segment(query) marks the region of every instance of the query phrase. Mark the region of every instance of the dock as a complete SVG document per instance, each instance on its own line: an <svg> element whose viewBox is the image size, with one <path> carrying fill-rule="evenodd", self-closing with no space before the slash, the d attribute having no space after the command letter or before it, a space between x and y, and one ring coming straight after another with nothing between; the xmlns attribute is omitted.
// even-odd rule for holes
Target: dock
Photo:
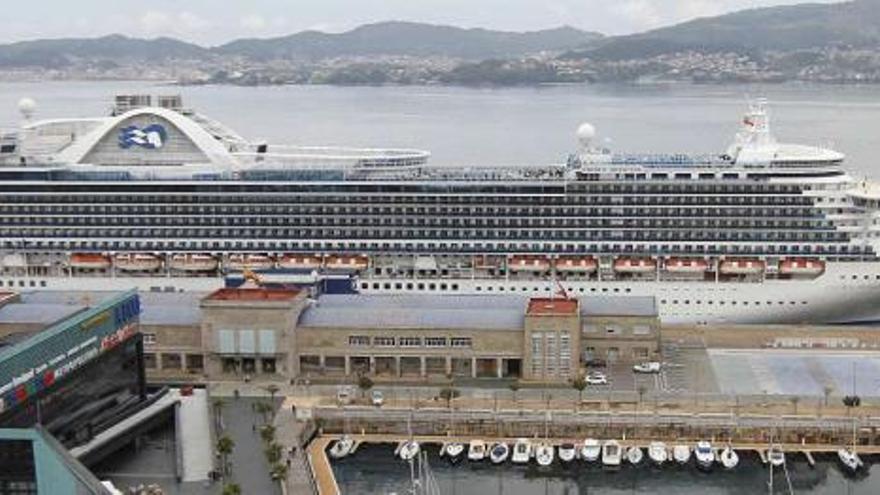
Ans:
<svg viewBox="0 0 880 495"><path fill-rule="evenodd" d="M329 437L329 436L316 438L309 446L307 453L310 465L317 487L319 495L340 495L340 491L326 453L327 448L331 442L338 438L338 436Z"/></svg>

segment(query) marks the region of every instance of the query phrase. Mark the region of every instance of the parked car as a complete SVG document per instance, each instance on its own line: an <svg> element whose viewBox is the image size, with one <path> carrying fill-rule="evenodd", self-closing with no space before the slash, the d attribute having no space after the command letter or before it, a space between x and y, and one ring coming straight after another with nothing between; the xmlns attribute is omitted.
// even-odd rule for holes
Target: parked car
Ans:
<svg viewBox="0 0 880 495"><path fill-rule="evenodd" d="M591 368L603 368L607 367L607 360L600 358L594 358L586 361L585 363L586 367Z"/></svg>
<svg viewBox="0 0 880 495"><path fill-rule="evenodd" d="M639 373L659 373L661 370L661 362L651 361L649 362L645 362L639 363L633 366L633 371Z"/></svg>
<svg viewBox="0 0 880 495"><path fill-rule="evenodd" d="M590 372L585 378L586 383L589 385L605 385L609 383L605 374L600 372Z"/></svg>
<svg viewBox="0 0 880 495"><path fill-rule="evenodd" d="M354 396L352 388L348 386L341 386L337 388L337 403L341 405L347 405L351 403Z"/></svg>
<svg viewBox="0 0 880 495"><path fill-rule="evenodd" d="M384 394L379 390L373 390L371 393L371 401L373 405L378 407L383 405L384 401Z"/></svg>

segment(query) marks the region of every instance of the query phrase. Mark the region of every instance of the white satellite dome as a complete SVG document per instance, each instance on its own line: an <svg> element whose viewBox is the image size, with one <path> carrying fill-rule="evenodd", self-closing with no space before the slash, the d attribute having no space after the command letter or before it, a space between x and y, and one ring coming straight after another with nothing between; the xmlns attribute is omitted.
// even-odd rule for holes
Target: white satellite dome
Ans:
<svg viewBox="0 0 880 495"><path fill-rule="evenodd" d="M588 123L582 123L578 128L576 134L580 145L585 148L588 148L591 144L596 135L596 129L592 124Z"/></svg>
<svg viewBox="0 0 880 495"><path fill-rule="evenodd" d="M36 111L37 104L33 99L28 97L24 97L19 100L18 104L18 108L20 112L25 119L30 119Z"/></svg>

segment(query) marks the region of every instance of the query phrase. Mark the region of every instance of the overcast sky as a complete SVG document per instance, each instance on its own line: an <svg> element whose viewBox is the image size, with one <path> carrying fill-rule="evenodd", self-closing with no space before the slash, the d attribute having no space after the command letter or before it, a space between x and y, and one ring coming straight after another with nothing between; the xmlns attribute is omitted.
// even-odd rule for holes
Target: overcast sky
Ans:
<svg viewBox="0 0 880 495"><path fill-rule="evenodd" d="M138 0L4 0L2 10L3 28L0 32L0 42L49 37L79 37L118 33L141 37L171 36L208 45L219 44L238 37L265 37L282 35L308 29L339 32L367 23L388 20L404 20L518 31L541 29L565 25L612 34L631 33L703 16L710 16L746 8L796 3L800 0ZM829 3L834 0L812 0Z"/></svg>

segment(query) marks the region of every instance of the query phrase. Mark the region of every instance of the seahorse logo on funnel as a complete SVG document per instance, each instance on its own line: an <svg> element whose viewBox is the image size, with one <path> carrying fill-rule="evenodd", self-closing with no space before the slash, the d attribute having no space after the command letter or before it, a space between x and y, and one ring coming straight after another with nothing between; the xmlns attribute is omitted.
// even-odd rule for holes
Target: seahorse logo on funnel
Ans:
<svg viewBox="0 0 880 495"><path fill-rule="evenodd" d="M164 127L158 124L153 124L141 129L136 126L130 126L122 128L119 135L119 146L124 149L127 149L135 146L147 149L157 149L163 146L167 137L167 133Z"/></svg>

